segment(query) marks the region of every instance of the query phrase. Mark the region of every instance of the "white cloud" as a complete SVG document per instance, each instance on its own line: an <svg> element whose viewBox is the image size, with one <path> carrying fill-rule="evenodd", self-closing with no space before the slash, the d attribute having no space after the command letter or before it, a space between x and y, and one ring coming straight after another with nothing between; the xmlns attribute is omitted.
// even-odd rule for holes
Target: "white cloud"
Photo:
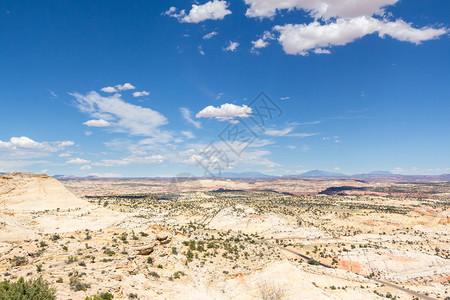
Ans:
<svg viewBox="0 0 450 300"><path fill-rule="evenodd" d="M218 32L214 31L211 32L203 36L203 39L210 39L215 36L218 35Z"/></svg>
<svg viewBox="0 0 450 300"><path fill-rule="evenodd" d="M220 121L224 121L233 119L238 117L243 118L249 117L252 112L251 108L245 105L239 106L230 103L226 103L218 107L209 106L205 108L196 114L196 118L214 118Z"/></svg>
<svg viewBox="0 0 450 300"><path fill-rule="evenodd" d="M57 156L61 157L67 157L71 156L71 153L69 153L65 152L67 153L62 153Z"/></svg>
<svg viewBox="0 0 450 300"><path fill-rule="evenodd" d="M155 136L159 136L164 133L160 131L159 127L168 123L167 119L160 113L151 109L125 102L118 93L108 97L104 97L93 91L84 95L77 93L70 94L75 98L77 107L83 112L94 118L101 119L108 121L113 129L117 132L125 132L132 135Z"/></svg>
<svg viewBox="0 0 450 300"><path fill-rule="evenodd" d="M144 91L140 91L142 92L133 92L133 97L137 97L146 96L150 95L150 92Z"/></svg>
<svg viewBox="0 0 450 300"><path fill-rule="evenodd" d="M240 44L237 42L235 42L229 41L229 45L226 47L222 49L225 51L229 51L233 52L237 49Z"/></svg>
<svg viewBox="0 0 450 300"><path fill-rule="evenodd" d="M92 167L90 165L87 165L80 167L80 170L90 170Z"/></svg>
<svg viewBox="0 0 450 300"><path fill-rule="evenodd" d="M116 85L116 88L120 91L124 90L128 90L135 89L135 87L129 83L126 83L122 85L118 84L120 85Z"/></svg>
<svg viewBox="0 0 450 300"><path fill-rule="evenodd" d="M273 129L266 129L264 133L267 135L272 136L285 136L290 133L292 132L293 128L291 127L287 127L287 128L279 130Z"/></svg>
<svg viewBox="0 0 450 300"><path fill-rule="evenodd" d="M291 98L288 96L286 97L281 97L280 100L288 100Z"/></svg>
<svg viewBox="0 0 450 300"><path fill-rule="evenodd" d="M109 93L113 93L117 92L117 89L114 87L108 86L110 87L105 87L101 89L101 91Z"/></svg>
<svg viewBox="0 0 450 300"><path fill-rule="evenodd" d="M203 50L201 45L199 46L198 47L199 52L201 55L205 55L205 52Z"/></svg>
<svg viewBox="0 0 450 300"><path fill-rule="evenodd" d="M251 42L253 46L254 49L258 49L267 47L269 44L269 43L261 38L259 39Z"/></svg>
<svg viewBox="0 0 450 300"><path fill-rule="evenodd" d="M331 54L331 51L326 49L319 48L315 48L317 49L314 49L314 53L317 54Z"/></svg>
<svg viewBox="0 0 450 300"><path fill-rule="evenodd" d="M111 125L110 122L107 121L102 119L97 120L93 119L85 122L83 124L90 127L107 127Z"/></svg>
<svg viewBox="0 0 450 300"><path fill-rule="evenodd" d="M377 32L380 37L388 35L395 39L402 41L407 41L415 44L419 44L424 41L436 38L443 34L447 33L447 29L443 28L438 29L426 27L419 29L413 28L410 24L400 20L389 22L384 20L380 20L370 17L362 16L350 19L337 19L336 21L323 25L319 22L315 21L309 24L289 24L281 26L275 26L274 30L280 33L278 40L287 54L302 55L306 55L312 50L320 48L317 52L328 53L323 48L339 45L344 45L364 36L370 34Z"/></svg>
<svg viewBox="0 0 450 300"><path fill-rule="evenodd" d="M207 20L221 20L227 15L231 14L231 11L227 9L229 4L225 1L219 0L213 0L206 3L202 5L193 4L191 9L187 15L185 10L181 10L178 14L177 12L177 8L171 6L170 9L163 14L177 18L179 22L192 23L198 23Z"/></svg>
<svg viewBox="0 0 450 300"><path fill-rule="evenodd" d="M287 10L291 11L295 9L303 10L307 12L313 17L318 18L328 19L332 17L339 17L350 18L360 16L371 16L375 14L381 15L384 12L383 7L397 3L400 0L285 0L281 1L277 0L245 0L245 3L250 6L246 12L246 16L262 18L267 17L273 17L279 10Z"/></svg>
<svg viewBox="0 0 450 300"><path fill-rule="evenodd" d="M268 40L274 40L275 38L275 36L269 31L265 31L262 37L255 41L250 42L253 44L251 52L258 54L259 54L258 50L256 49L259 49L267 47L269 44Z"/></svg>
<svg viewBox="0 0 450 300"><path fill-rule="evenodd" d="M195 135L190 131L182 131L181 133L188 139L194 139L195 137Z"/></svg>
<svg viewBox="0 0 450 300"><path fill-rule="evenodd" d="M180 111L183 117L188 123L192 125L196 128L198 129L201 128L201 124L200 122L193 119L191 115L191 111L188 108L182 107L181 106Z"/></svg>
<svg viewBox="0 0 450 300"><path fill-rule="evenodd" d="M297 147L293 145L289 145L285 147L289 148L287 149L293 150L297 148Z"/></svg>
<svg viewBox="0 0 450 300"><path fill-rule="evenodd" d="M288 134L288 136L293 137L299 137L303 138L317 135L317 133L290 133L292 134Z"/></svg>
<svg viewBox="0 0 450 300"><path fill-rule="evenodd" d="M20 137L11 137L9 141L4 141L0 140L0 155L5 152L7 157L23 158L27 158L47 156L51 153L61 151L65 149L66 147L75 145L72 141L41 142L37 142L27 137L24 136Z"/></svg>
<svg viewBox="0 0 450 300"><path fill-rule="evenodd" d="M161 163L164 161L164 157L161 155L142 156L138 156L132 155L133 156L126 157L122 159L106 159L102 160L99 162L92 163L92 165L97 166L105 167L124 166L134 163L145 164L154 164Z"/></svg>
<svg viewBox="0 0 450 300"><path fill-rule="evenodd" d="M294 128L292 127L286 127L286 128L278 130L276 129L267 129L263 132L267 135L272 136L283 137L281 136L298 137L303 137L301 138L317 135L317 133L292 133L292 132Z"/></svg>
<svg viewBox="0 0 450 300"><path fill-rule="evenodd" d="M219 93L218 93L215 99L217 101L221 99L224 94L223 92Z"/></svg>
<svg viewBox="0 0 450 300"><path fill-rule="evenodd" d="M224 142L214 142L214 148L218 150L217 154L209 155L203 155L202 152L209 148L211 145L201 144L192 144L190 149L178 153L178 158L183 160L183 162L189 164L197 166L201 171L205 171L201 166L206 167L213 174L218 174L219 170L224 171L228 169L231 169L235 166L259 166L272 167L279 166L279 164L270 160L266 157L272 153L270 151L262 150L246 151L242 152L238 155L231 150Z"/></svg>
<svg viewBox="0 0 450 300"><path fill-rule="evenodd" d="M72 159L66 162L68 164L86 164L90 162L90 161L80 158L76 158Z"/></svg>

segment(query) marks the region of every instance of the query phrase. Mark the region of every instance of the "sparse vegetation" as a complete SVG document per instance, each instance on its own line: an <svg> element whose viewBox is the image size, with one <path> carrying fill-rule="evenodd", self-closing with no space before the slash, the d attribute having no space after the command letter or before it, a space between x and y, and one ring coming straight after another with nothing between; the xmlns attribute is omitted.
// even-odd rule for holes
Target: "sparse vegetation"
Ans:
<svg viewBox="0 0 450 300"><path fill-rule="evenodd" d="M22 277L20 277L17 282L13 282L7 281L0 282L0 300L11 300L15 299L26 300L52 300L56 299L56 290L50 286L48 282L39 277L33 280L26 280Z"/></svg>

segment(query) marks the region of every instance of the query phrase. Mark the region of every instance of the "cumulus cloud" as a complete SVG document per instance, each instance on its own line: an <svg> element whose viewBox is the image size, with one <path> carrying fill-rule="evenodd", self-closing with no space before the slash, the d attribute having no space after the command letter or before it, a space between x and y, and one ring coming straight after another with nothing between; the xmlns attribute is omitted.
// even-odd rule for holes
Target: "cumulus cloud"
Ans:
<svg viewBox="0 0 450 300"><path fill-rule="evenodd" d="M252 45L253 49L258 49L267 47L269 44L269 43L261 38L259 39L251 42L253 46Z"/></svg>
<svg viewBox="0 0 450 300"><path fill-rule="evenodd" d="M116 94L106 97L101 96L97 92L93 91L84 95L79 93L74 93L70 94L75 98L75 103L80 111L87 114L92 117L98 119L102 119L110 123L110 127L117 132L125 132L132 135L153 136L155 137L163 134L159 127L168 123L167 118L160 113L151 109L128 103L121 99L121 95Z"/></svg>
<svg viewBox="0 0 450 300"><path fill-rule="evenodd" d="M424 41L436 38L447 33L447 29L443 28L438 29L427 27L419 29L413 28L410 23L399 20L391 22L376 19L372 17L361 16L356 18L348 19L337 19L336 21L322 25L319 21L315 21L309 24L289 24L281 26L275 26L274 30L280 33L278 40L287 54L300 55L307 55L311 50L315 50L320 53L327 53L330 51L322 49L323 48L340 45L344 45L364 36L370 34L377 32L381 39L387 35L397 40L410 42L415 44L419 44Z"/></svg>
<svg viewBox="0 0 450 300"><path fill-rule="evenodd" d="M109 93L113 93L117 92L117 89L115 87L107 86L109 87L105 87L101 89L101 91Z"/></svg>
<svg viewBox="0 0 450 300"><path fill-rule="evenodd" d="M146 96L150 95L150 93L146 91L143 91L139 92L133 92L133 97L137 97Z"/></svg>
<svg viewBox="0 0 450 300"><path fill-rule="evenodd" d="M227 15L231 14L231 11L227 9L229 4L225 1L219 0L213 0L206 3L202 5L193 4L191 9L187 15L184 9L178 12L178 9L174 7L170 7L170 9L163 14L176 18L179 22L190 23L198 23L207 20L221 20Z"/></svg>
<svg viewBox="0 0 450 300"><path fill-rule="evenodd" d="M240 44L237 42L235 42L229 41L229 45L226 47L222 49L225 51L229 51L233 52L237 49Z"/></svg>
<svg viewBox="0 0 450 300"><path fill-rule="evenodd" d="M4 141L0 140L0 157L4 153L7 157L22 158L30 158L46 156L50 155L52 153L64 150L66 147L75 145L72 141L41 142L37 142L27 137L24 136L20 137L11 137L9 141Z"/></svg>
<svg viewBox="0 0 450 300"><path fill-rule="evenodd" d="M126 83L122 85L118 84L120 85L116 85L116 88L120 91L124 90L128 90L135 89L135 87L129 83Z"/></svg>
<svg viewBox="0 0 450 300"><path fill-rule="evenodd" d="M107 120L100 119L98 120L95 119L84 122L83 124L90 127L107 127L111 125L110 122L106 121Z"/></svg>
<svg viewBox="0 0 450 300"><path fill-rule="evenodd" d="M265 31L262 37L256 40L257 41L252 41L252 48L251 52L258 54L259 54L258 48L259 49L261 49L266 47L270 44L269 42L270 40L274 40L275 38L274 34L269 31Z"/></svg>
<svg viewBox="0 0 450 300"><path fill-rule="evenodd" d="M128 83L124 83L126 84L120 85L120 84L115 86L115 87L110 86L101 88L103 89L100 90L107 93L115 93L119 91L126 90L135 89L135 88L132 84Z"/></svg>
<svg viewBox="0 0 450 300"><path fill-rule="evenodd" d="M181 106L180 111L183 117L187 122L188 123L192 125L196 128L198 129L201 128L201 122L194 120L192 117L191 111L188 108L182 107Z"/></svg>
<svg viewBox="0 0 450 300"><path fill-rule="evenodd" d="M90 162L90 161L80 158L76 158L72 159L66 162L68 164L86 164Z"/></svg>
<svg viewBox="0 0 450 300"><path fill-rule="evenodd" d="M286 10L290 11L296 9L302 10L310 14L314 17L328 19L334 17L339 17L350 18L360 16L370 16L376 14L380 15L384 12L383 8L396 3L400 0L367 0L363 1L359 0L285 0L281 1L277 0L245 0L245 3L250 6L246 12L246 16L259 18L272 17L278 12L276 11Z"/></svg>
<svg viewBox="0 0 450 300"><path fill-rule="evenodd" d="M196 114L196 118L214 118L220 121L224 121L231 120L235 118L244 118L249 117L252 112L251 108L245 105L240 106L228 103L226 103L218 107L208 106Z"/></svg>
<svg viewBox="0 0 450 300"><path fill-rule="evenodd" d="M218 32L214 31L211 32L203 36L203 39L210 39L218 34Z"/></svg>

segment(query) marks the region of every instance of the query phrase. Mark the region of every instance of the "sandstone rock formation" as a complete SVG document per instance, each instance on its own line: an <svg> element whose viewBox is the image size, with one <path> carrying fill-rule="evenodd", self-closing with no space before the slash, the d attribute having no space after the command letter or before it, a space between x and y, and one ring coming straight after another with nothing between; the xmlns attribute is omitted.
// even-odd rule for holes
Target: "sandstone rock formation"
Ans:
<svg viewBox="0 0 450 300"><path fill-rule="evenodd" d="M88 202L80 199L67 190L59 181L46 175L41 175L29 173L13 173L0 176L0 207L4 209L35 211L40 211L56 209L70 209L90 206Z"/></svg>

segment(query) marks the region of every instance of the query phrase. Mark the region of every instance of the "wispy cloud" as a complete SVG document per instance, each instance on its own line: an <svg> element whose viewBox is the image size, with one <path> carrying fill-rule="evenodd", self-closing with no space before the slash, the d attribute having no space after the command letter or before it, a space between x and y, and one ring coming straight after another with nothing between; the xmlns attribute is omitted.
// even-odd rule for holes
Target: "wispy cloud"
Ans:
<svg viewBox="0 0 450 300"><path fill-rule="evenodd" d="M180 111L183 117L188 124L192 125L196 128L198 129L201 128L201 122L199 121L194 120L192 117L191 111L188 108L182 107L181 106Z"/></svg>
<svg viewBox="0 0 450 300"><path fill-rule="evenodd" d="M287 127L283 129L267 129L263 132L267 135L272 136L282 137L286 136L293 137L303 137L301 138L313 136L319 134L317 133L293 133L294 127Z"/></svg>
<svg viewBox="0 0 450 300"><path fill-rule="evenodd" d="M218 32L214 31L211 32L203 36L203 39L210 39L215 36L218 35Z"/></svg>
<svg viewBox="0 0 450 300"><path fill-rule="evenodd" d="M97 119L101 119L108 122L113 130L117 132L124 132L133 135L152 136L154 137L163 134L159 127L168 123L166 117L157 111L137 105L128 103L121 98L121 95L117 94L105 97L100 95L97 92L93 91L86 94L74 93L69 94L75 98L75 103L81 112L85 113L90 116ZM97 126L99 120L97 120Z"/></svg>

